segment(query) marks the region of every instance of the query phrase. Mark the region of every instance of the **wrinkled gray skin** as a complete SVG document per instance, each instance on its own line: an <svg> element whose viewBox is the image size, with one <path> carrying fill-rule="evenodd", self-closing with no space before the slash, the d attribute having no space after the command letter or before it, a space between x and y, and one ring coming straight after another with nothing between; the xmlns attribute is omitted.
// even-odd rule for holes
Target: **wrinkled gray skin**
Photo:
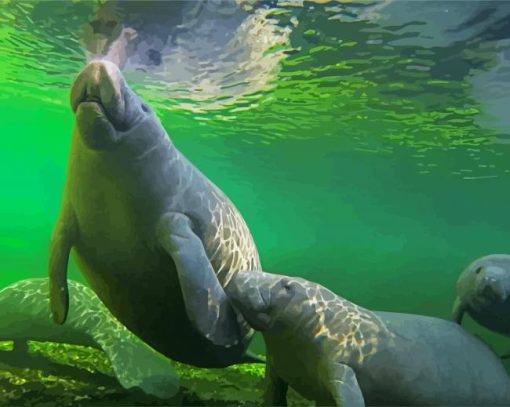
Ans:
<svg viewBox="0 0 510 407"><path fill-rule="evenodd" d="M127 389L139 387L146 393L162 398L168 398L176 394L179 388L179 381L176 373L169 360L153 350L116 320L90 289L74 281L69 281L69 288L71 296L71 307L65 326L54 326L49 310L48 297L48 279L39 278L19 281L5 288L0 291L0 340L13 340L16 348L26 349L26 340L49 341L94 347L104 351L120 384Z"/></svg>
<svg viewBox="0 0 510 407"><path fill-rule="evenodd" d="M500 361L485 344L454 323L430 317L386 312L372 312L357 306L317 284L298 278L258 272L236 274L225 289L230 300L252 326L263 334L267 352L265 405L286 405L287 386L291 386L305 397L317 401L319 405L355 406L378 405L510 405L510 381Z"/></svg>
<svg viewBox="0 0 510 407"><path fill-rule="evenodd" d="M494 254L477 259L467 267L459 277L456 286L457 296L453 309L453 320L460 324L465 312L481 325L489 329L504 335L510 336L510 255Z"/></svg>
<svg viewBox="0 0 510 407"><path fill-rule="evenodd" d="M60 214L52 237L49 262L50 300L54 322L64 323L68 310L67 268L69 253L73 249L79 267L94 291L118 320L152 347L172 359L201 367L220 367L253 360L244 354L252 331L227 302L222 286L239 270L261 269L258 254L246 223L228 198L188 161L173 145L154 113L129 88L117 67L110 62L94 61L87 65L75 80L71 93L71 104L76 116L76 125L72 139L67 180Z"/></svg>

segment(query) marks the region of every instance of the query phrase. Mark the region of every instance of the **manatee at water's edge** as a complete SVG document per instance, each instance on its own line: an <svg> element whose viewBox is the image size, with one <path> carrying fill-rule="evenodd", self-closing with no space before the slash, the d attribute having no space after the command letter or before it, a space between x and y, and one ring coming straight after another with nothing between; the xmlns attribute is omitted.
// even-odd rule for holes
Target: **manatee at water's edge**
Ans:
<svg viewBox="0 0 510 407"><path fill-rule="evenodd" d="M243 218L228 198L175 148L155 114L128 86L118 68L109 61L93 61L85 67L74 82L71 94L71 104L76 116L76 124L72 139L68 173L61 210L51 241L49 268L51 308L55 322L64 323L68 311L67 272L68 257L72 248L79 267L92 288L115 317L131 331L159 352L175 360L201 367L221 367L255 360L245 353L253 331L228 302L222 287L238 270L261 270L260 260L253 239Z"/></svg>
<svg viewBox="0 0 510 407"><path fill-rule="evenodd" d="M104 351L120 384L126 389L138 387L146 393L165 399L174 396L179 389L179 379L169 360L148 346L117 321L100 301L93 291L83 285L73 281L68 282L71 306L65 325L59 326L52 321L48 302L48 278L35 278L16 282L0 291L0 339L5 340L24 341L29 340L48 341L95 347Z"/></svg>
<svg viewBox="0 0 510 407"><path fill-rule="evenodd" d="M305 397L326 405L349 406L378 405L510 405L510 379L497 356L482 342L454 323L436 318L416 315L385 312L371 312L340 297L324 287L303 279L261 272L236 274L226 287L227 296L251 325L263 334L267 352L265 405L285 405L288 385Z"/></svg>
<svg viewBox="0 0 510 407"><path fill-rule="evenodd" d="M461 324L464 313L468 313L479 324L495 332L505 335L510 337L510 255L502 254L493 254L476 259L459 276L456 286L457 296L453 309L453 320Z"/></svg>

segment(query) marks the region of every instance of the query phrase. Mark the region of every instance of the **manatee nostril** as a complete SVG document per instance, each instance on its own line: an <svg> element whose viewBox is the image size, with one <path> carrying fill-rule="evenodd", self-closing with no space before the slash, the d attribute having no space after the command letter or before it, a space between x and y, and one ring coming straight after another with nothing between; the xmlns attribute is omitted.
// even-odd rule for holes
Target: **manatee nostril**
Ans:
<svg viewBox="0 0 510 407"><path fill-rule="evenodd" d="M483 266L478 267L475 271L475 274L481 274L479 273L483 270Z"/></svg>
<svg viewBox="0 0 510 407"><path fill-rule="evenodd" d="M146 113L149 112L149 109L147 105L143 103L141 105L142 110Z"/></svg>
<svg viewBox="0 0 510 407"><path fill-rule="evenodd" d="M144 112L152 112L148 106L141 106L141 102L128 87L122 74L117 65L111 62L104 60L96 60L91 62L80 72L73 85L71 92L71 104L73 112L77 113L79 105L83 102L93 102L100 106L94 111L100 116L105 116L113 126L115 130L124 131L128 130L131 126L144 116Z"/></svg>
<svg viewBox="0 0 510 407"><path fill-rule="evenodd" d="M100 102L101 100L99 87L97 83L90 81L88 83L87 81L87 86L85 91L84 100L89 101L95 101Z"/></svg>
<svg viewBox="0 0 510 407"><path fill-rule="evenodd" d="M83 100L83 101L88 102L92 102L99 103L100 105L101 101L100 98L94 95L86 94Z"/></svg>

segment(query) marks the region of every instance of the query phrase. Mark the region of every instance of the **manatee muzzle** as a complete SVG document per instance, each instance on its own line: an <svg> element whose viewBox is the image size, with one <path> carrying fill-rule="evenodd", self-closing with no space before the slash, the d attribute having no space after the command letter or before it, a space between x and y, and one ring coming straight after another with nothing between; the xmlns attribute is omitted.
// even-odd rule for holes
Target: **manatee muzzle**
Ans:
<svg viewBox="0 0 510 407"><path fill-rule="evenodd" d="M116 142L120 136L117 132L123 132L128 130L144 116L138 98L129 88L116 64L106 61L93 61L82 70L74 82L71 92L71 106L76 115L77 128L83 138L85 143L92 148L106 148Z"/></svg>
<svg viewBox="0 0 510 407"><path fill-rule="evenodd" d="M481 288L482 295L486 298L495 301L500 302L504 302L508 297L508 292L505 287L501 282L494 278L486 277Z"/></svg>
<svg viewBox="0 0 510 407"><path fill-rule="evenodd" d="M77 128L80 133L85 144L92 149L103 150L112 147L118 139L118 134L111 122L107 118L101 105L95 102L82 102L78 107L76 114L76 120Z"/></svg>
<svg viewBox="0 0 510 407"><path fill-rule="evenodd" d="M501 303L507 300L510 292L510 280L508 272L503 268L495 266L489 266L484 268L483 272L479 276L477 291L484 299L493 302L499 302Z"/></svg>
<svg viewBox="0 0 510 407"><path fill-rule="evenodd" d="M252 272L240 272L234 276L225 288L230 300L234 306L243 316L252 327L258 330L264 330L270 322L270 318L268 314L270 305L268 295L268 287L261 281L259 272L254 271Z"/></svg>

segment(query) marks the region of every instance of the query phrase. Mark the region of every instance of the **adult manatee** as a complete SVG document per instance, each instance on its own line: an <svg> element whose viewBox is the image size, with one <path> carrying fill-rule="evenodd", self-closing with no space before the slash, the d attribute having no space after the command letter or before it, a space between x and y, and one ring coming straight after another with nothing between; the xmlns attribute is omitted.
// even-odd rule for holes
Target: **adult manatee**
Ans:
<svg viewBox="0 0 510 407"><path fill-rule="evenodd" d="M453 310L453 318L459 325L462 321L464 313L468 313L475 321L489 329L504 335L510 336L510 255L500 254L492 254L478 259L471 263L462 273L459 277L456 286L457 296Z"/></svg>
<svg viewBox="0 0 510 407"><path fill-rule="evenodd" d="M225 289L229 298L250 324L264 335L267 353L266 377L268 385L265 396L265 405L286 405L286 392L289 385L306 397L318 401L318 405L356 406L371 405L479 405L510 405L510 380L500 361L485 344L452 322L424 316L386 312L371 312L336 295L324 287L303 279L260 272L250 273L240 272L233 277Z"/></svg>
<svg viewBox="0 0 510 407"><path fill-rule="evenodd" d="M179 152L170 140L155 114L131 91L115 64L103 61L95 61L88 64L77 77L71 90L71 105L75 114L76 124L72 139L67 179L60 214L52 235L49 264L51 310L55 323L64 324L68 310L68 292L66 278L69 253L73 247L79 268L93 289L115 317L134 333L159 352L175 360L201 367L221 367L253 359L245 354L248 342L253 332L229 304L222 288L237 271L260 269L260 262L253 239L242 217L226 196Z"/></svg>

